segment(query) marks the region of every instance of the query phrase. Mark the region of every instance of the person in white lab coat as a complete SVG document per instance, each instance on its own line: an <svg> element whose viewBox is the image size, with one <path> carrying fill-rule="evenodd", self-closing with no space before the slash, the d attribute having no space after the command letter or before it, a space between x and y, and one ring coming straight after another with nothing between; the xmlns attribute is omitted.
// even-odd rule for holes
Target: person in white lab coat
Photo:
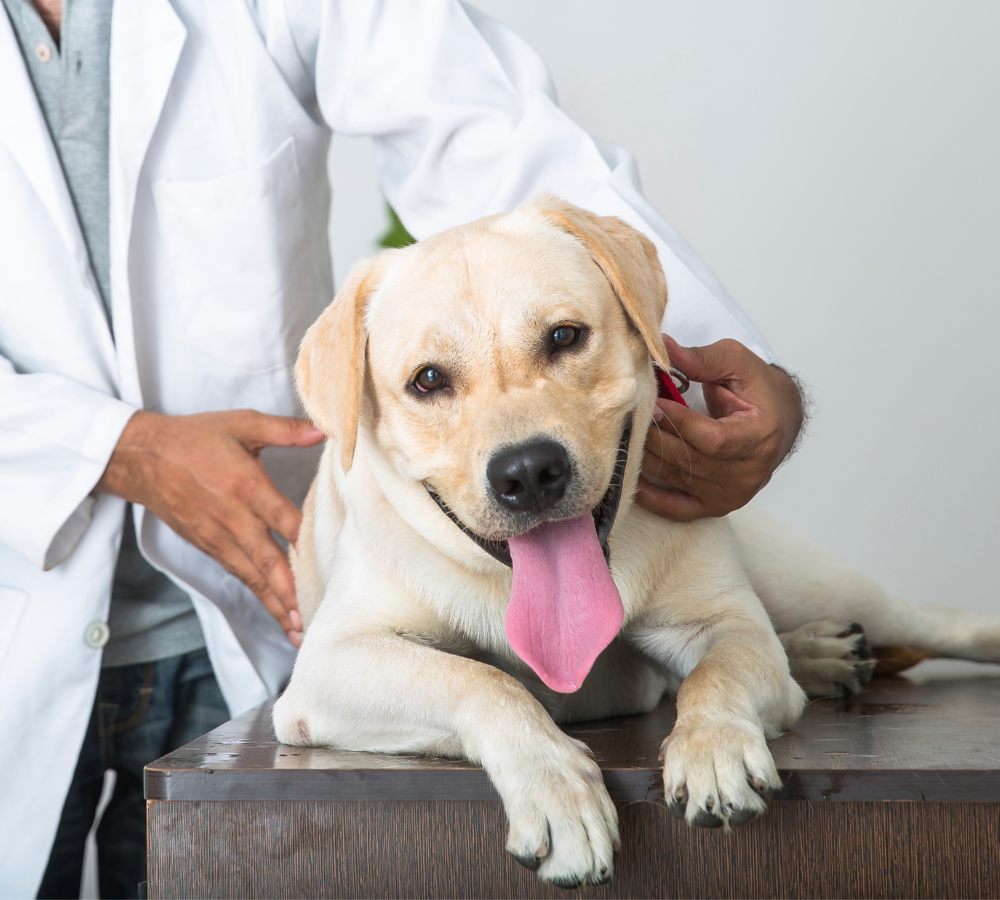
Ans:
<svg viewBox="0 0 1000 900"><path fill-rule="evenodd" d="M493 20L453 0L1 0L0 17L0 843L0 896L52 895L73 886L104 768L116 768L119 782L100 837L102 893L133 894L144 870L141 764L213 725L274 695L290 667L300 628L290 570L270 529L292 541L322 435L298 416L290 369L302 333L333 296L326 230L331 196L325 168L331 131L373 137L386 196L416 238L519 204L543 189L643 230L655 243L672 292L664 328L692 349L670 346L676 363L707 388L690 413L663 401L693 455L674 433L650 429L650 463L673 488L643 484L639 502L673 519L722 514L748 501L791 449L803 419L799 392L774 361L764 341L702 263L642 196L629 154L589 136L559 110L544 65L524 43Z"/></svg>

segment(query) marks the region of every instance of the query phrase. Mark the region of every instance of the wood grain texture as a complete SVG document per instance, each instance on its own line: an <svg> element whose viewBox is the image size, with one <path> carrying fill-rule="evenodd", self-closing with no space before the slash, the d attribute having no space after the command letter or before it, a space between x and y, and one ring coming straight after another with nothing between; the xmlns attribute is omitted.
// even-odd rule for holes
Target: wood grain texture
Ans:
<svg viewBox="0 0 1000 900"><path fill-rule="evenodd" d="M611 884L582 890L581 897L881 897L1000 898L1000 668L929 661L902 677L878 681L855 700L812 702L800 723L771 746L785 785L766 817L727 833L691 829L670 816L664 806L658 748L674 722L674 707L668 701L646 716L577 724L565 729L592 747L621 816L622 845ZM505 854L506 822L502 806L483 771L467 762L289 747L277 743L265 704L147 767L149 897L565 897L564 891L544 885Z"/></svg>
<svg viewBox="0 0 1000 900"><path fill-rule="evenodd" d="M770 747L785 785L783 799L1000 801L1000 667L929 660L903 677L879 679L853 701L827 700L810 703L801 721ZM270 706L264 704L146 767L146 798L162 800L389 800L405 797L424 800L491 800L497 798L483 771L463 760L398 756L285 746L276 741L270 719ZM668 699L648 715L569 725L567 732L588 744L596 755L613 799L627 801L654 799L663 794L658 750L676 718L673 702Z"/></svg>
<svg viewBox="0 0 1000 900"><path fill-rule="evenodd" d="M149 897L195 897L401 897L572 897L571 893L543 884L503 852L507 824L499 801L290 802L286 801L209 802L155 801L150 803ZM812 803L777 802L767 817L729 833L689 829L656 803L619 804L623 849L616 859L616 875L608 885L580 890L580 897L994 898L1000 896L1000 804L873 802Z"/></svg>

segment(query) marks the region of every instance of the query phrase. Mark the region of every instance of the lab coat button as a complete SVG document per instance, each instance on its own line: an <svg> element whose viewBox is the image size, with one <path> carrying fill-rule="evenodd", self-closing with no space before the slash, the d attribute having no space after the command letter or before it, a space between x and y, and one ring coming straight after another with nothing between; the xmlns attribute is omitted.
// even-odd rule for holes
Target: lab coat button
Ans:
<svg viewBox="0 0 1000 900"><path fill-rule="evenodd" d="M110 637L110 630L108 626L104 621L95 620L87 625L84 634L84 641L90 647L96 649L101 649L107 644Z"/></svg>
<svg viewBox="0 0 1000 900"><path fill-rule="evenodd" d="M46 43L39 43L35 49L35 54L38 60L43 63L49 62L52 58L52 50Z"/></svg>

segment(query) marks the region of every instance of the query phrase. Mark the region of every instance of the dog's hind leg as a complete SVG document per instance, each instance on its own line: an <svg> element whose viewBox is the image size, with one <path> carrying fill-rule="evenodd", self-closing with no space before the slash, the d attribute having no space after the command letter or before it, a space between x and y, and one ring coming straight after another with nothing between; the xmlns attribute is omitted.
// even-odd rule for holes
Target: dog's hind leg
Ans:
<svg viewBox="0 0 1000 900"><path fill-rule="evenodd" d="M889 594L871 578L759 509L748 507L730 515L743 567L784 643L795 668L795 656L829 659L838 656L850 661L864 660L865 652L858 646L860 634L851 632L852 623L860 625L875 656L884 660L879 669L899 671L931 655L987 662L1000 662L1000 615L965 611L932 604L916 605Z"/></svg>

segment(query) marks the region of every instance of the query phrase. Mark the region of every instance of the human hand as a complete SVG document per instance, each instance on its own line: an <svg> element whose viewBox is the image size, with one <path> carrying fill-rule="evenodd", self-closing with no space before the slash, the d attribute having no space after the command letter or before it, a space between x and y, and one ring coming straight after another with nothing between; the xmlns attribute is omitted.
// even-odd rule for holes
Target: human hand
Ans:
<svg viewBox="0 0 1000 900"><path fill-rule="evenodd" d="M141 410L129 420L96 489L144 506L159 517L176 532L245 583L280 624L295 647L301 643L302 622L297 607L294 580L287 557L271 535L271 528L291 543L296 542L302 514L275 486L260 463L259 452L266 446L312 446L326 436L304 419L263 414L250 409L173 417Z"/></svg>
<svg viewBox="0 0 1000 900"><path fill-rule="evenodd" d="M804 419L803 401L796 382L781 368L768 364L739 342L726 339L704 347L684 348L666 335L662 336L672 364L692 381L702 382L709 417L669 400L659 399L653 413L654 421L649 430L636 502L653 513L675 521L687 521L703 517L722 516L747 504L762 487L793 448ZM649 482L652 477L668 488Z"/></svg>

